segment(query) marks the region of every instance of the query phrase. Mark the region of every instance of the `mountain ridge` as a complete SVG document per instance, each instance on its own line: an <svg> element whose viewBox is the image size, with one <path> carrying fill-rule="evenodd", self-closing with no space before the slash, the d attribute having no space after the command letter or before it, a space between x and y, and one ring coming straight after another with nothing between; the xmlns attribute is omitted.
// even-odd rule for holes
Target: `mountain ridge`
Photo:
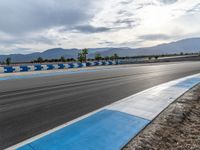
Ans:
<svg viewBox="0 0 200 150"><path fill-rule="evenodd" d="M179 53L183 52L184 53L195 53L200 52L200 37L195 37L197 38L190 38L168 43L165 43L150 47L133 48L125 47L115 47L95 48L89 48L89 53L88 57L93 58L95 55L95 53L99 53L103 56L110 56L116 53L120 56L122 57L129 56L150 55L172 54ZM5 59L9 57L11 58L13 62L27 62L32 61L38 58L38 57L42 57L44 59L57 59L63 56L66 58L77 58L77 56L80 51L80 49L72 48L73 49L54 48L53 49L49 49L42 52L37 52L29 54L16 54L4 55L0 55L0 60L1 62L7 60Z"/></svg>

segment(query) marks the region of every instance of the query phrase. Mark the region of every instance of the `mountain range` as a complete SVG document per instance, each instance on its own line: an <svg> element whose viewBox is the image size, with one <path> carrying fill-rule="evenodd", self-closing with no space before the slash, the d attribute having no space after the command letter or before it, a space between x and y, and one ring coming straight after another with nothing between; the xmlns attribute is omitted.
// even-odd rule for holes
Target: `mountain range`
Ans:
<svg viewBox="0 0 200 150"><path fill-rule="evenodd" d="M95 53L99 53L103 56L110 56L116 53L120 56L122 57L129 56L150 55L172 54L177 54L182 52L185 53L195 53L200 52L200 38L188 38L190 39L185 39L174 42L162 44L156 46L139 48L130 48L126 47L114 48L110 47L106 48L89 48L89 52L88 57L92 59L95 55ZM80 51L80 49L70 49L56 48L52 48L54 49L50 49L43 52L39 52L28 54L16 54L4 55L0 55L0 60L1 62L6 60L6 58L10 57L13 63L14 62L27 62L32 61L38 58L38 57L42 57L44 59L57 59L63 56L66 58L77 58L77 56Z"/></svg>

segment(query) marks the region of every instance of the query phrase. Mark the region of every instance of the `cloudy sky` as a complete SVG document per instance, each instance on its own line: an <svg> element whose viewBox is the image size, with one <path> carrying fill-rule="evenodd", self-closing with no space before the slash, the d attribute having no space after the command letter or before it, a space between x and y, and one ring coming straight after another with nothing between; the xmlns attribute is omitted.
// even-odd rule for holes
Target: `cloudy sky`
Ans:
<svg viewBox="0 0 200 150"><path fill-rule="evenodd" d="M60 47L65 48L115 47L143 47L151 46L165 42L169 42L181 39L200 36L200 0L0 0L0 54L21 53L29 53L37 51L43 51L50 48Z"/></svg>

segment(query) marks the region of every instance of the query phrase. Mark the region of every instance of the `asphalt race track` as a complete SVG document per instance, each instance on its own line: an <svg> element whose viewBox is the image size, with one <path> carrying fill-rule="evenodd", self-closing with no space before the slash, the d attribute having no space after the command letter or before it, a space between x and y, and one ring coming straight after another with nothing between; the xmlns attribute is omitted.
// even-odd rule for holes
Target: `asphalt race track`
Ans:
<svg viewBox="0 0 200 150"><path fill-rule="evenodd" d="M110 104L123 98L156 85L175 79L194 74L200 73L200 62L183 62L179 63L170 63L142 65L125 65L115 67L115 69L97 71L95 72L85 72L77 74L60 75L54 76L12 80L0 81L0 149L3 149L18 143L29 138L46 131L71 120L104 106Z"/></svg>

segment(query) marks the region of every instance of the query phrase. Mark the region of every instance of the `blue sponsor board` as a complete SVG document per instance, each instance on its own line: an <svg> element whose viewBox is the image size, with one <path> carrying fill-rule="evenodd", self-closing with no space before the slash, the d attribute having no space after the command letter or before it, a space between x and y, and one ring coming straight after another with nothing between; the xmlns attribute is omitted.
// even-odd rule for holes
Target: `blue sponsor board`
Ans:
<svg viewBox="0 0 200 150"><path fill-rule="evenodd" d="M39 65L34 65L35 69L35 71L38 71L43 69L42 65L38 64Z"/></svg>
<svg viewBox="0 0 200 150"><path fill-rule="evenodd" d="M78 64L78 68L84 67L83 66L83 64L81 63L76 63Z"/></svg>
<svg viewBox="0 0 200 150"><path fill-rule="evenodd" d="M106 65L106 62L102 62L102 65Z"/></svg>
<svg viewBox="0 0 200 150"><path fill-rule="evenodd" d="M11 66L5 66L4 69L4 73L11 73L15 71L15 69Z"/></svg>
<svg viewBox="0 0 200 150"><path fill-rule="evenodd" d="M68 63L68 68L74 68L74 64L72 63Z"/></svg>
<svg viewBox="0 0 200 150"><path fill-rule="evenodd" d="M30 70L31 69L27 66L20 66L20 72L26 72Z"/></svg>
<svg viewBox="0 0 200 150"><path fill-rule="evenodd" d="M47 70L53 70L55 68L53 64L47 64Z"/></svg>
<svg viewBox="0 0 200 150"><path fill-rule="evenodd" d="M59 68L57 69L64 69L65 67L65 65L63 64L58 64Z"/></svg>
<svg viewBox="0 0 200 150"><path fill-rule="evenodd" d="M94 62L94 66L98 66L99 64L99 62Z"/></svg>
<svg viewBox="0 0 200 150"><path fill-rule="evenodd" d="M91 62L86 62L86 66L91 66Z"/></svg>

